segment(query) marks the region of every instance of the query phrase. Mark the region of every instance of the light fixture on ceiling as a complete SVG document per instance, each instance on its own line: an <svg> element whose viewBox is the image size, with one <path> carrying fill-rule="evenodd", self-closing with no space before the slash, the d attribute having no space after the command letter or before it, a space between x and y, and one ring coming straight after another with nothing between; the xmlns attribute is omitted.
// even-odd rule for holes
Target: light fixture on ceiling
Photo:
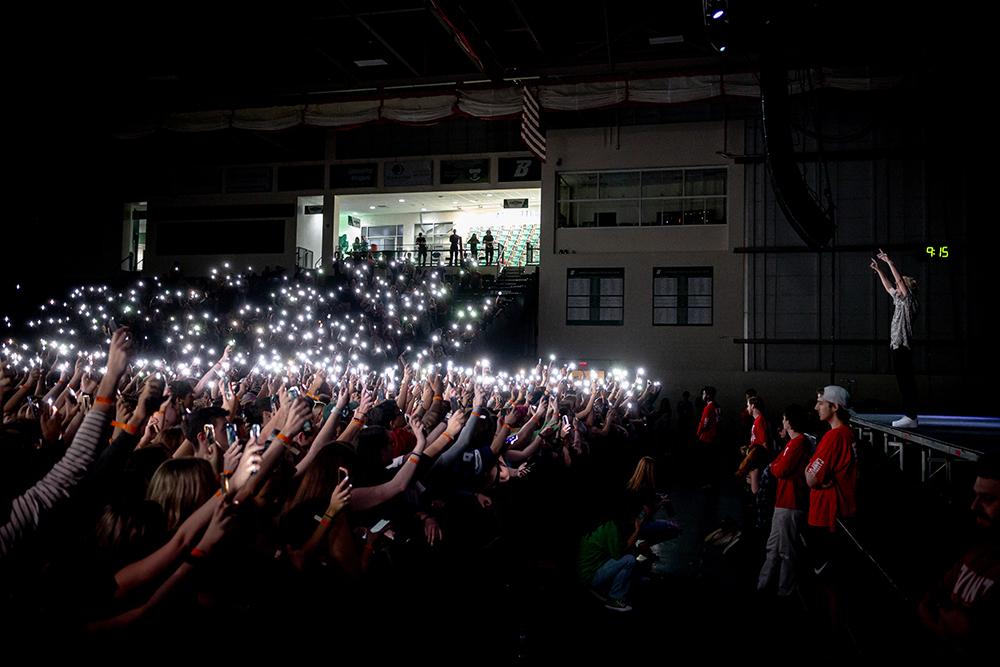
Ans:
<svg viewBox="0 0 1000 667"><path fill-rule="evenodd" d="M708 39L712 47L720 53L725 53L729 45L729 27L730 23L729 0L702 0L704 20Z"/></svg>
<svg viewBox="0 0 1000 667"><path fill-rule="evenodd" d="M380 58L376 58L370 59L355 60L354 64L359 67L367 67L384 66L388 64L384 59Z"/></svg>
<svg viewBox="0 0 1000 667"><path fill-rule="evenodd" d="M703 0L703 5L706 21L721 21L728 20L728 0Z"/></svg>
<svg viewBox="0 0 1000 667"><path fill-rule="evenodd" d="M375 205L370 205L369 208L371 210L377 209Z"/></svg>
<svg viewBox="0 0 1000 667"><path fill-rule="evenodd" d="M405 198L399 198L398 201L400 203L405 203Z"/></svg>
<svg viewBox="0 0 1000 667"><path fill-rule="evenodd" d="M650 37L648 40L649 45L652 46L667 44L683 43L684 39L683 35L671 35L667 36Z"/></svg>

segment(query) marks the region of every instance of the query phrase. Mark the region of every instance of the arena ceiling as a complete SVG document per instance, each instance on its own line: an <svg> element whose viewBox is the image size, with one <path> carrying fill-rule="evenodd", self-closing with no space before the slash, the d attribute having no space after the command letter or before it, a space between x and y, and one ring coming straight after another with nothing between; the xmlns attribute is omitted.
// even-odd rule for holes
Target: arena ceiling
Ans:
<svg viewBox="0 0 1000 667"><path fill-rule="evenodd" d="M913 3L846 0L584 0L552 2L525 0L338 0L301 7L288 5L220 7L207 3L187 7L182 3L110 9L87 7L49 13L40 7L20 10L26 14L11 24L24 26L28 45L8 46L15 77L47 98L69 90L118 114L279 105L329 101L516 80L552 83L649 74L714 72L752 69L764 50L781 50L794 66L866 67L894 70L933 61L944 48L947 21L941 12L919 14ZM716 29L706 25L705 2L720 3L728 10L728 23Z"/></svg>

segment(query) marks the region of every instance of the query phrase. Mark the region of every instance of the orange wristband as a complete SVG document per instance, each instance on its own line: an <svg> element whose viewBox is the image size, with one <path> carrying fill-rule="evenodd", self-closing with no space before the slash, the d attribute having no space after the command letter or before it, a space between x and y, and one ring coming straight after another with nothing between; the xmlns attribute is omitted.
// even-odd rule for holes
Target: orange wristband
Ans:
<svg viewBox="0 0 1000 667"><path fill-rule="evenodd" d="M450 442L454 441L454 437L450 435L447 431L446 431L441 434L441 437L445 437Z"/></svg>
<svg viewBox="0 0 1000 667"><path fill-rule="evenodd" d="M433 395L433 400L438 401L443 400L443 396L439 395L435 395L434 397Z"/></svg>
<svg viewBox="0 0 1000 667"><path fill-rule="evenodd" d="M282 442L287 444L290 443L290 440L286 435L282 433L278 433L276 437L278 440Z"/></svg>
<svg viewBox="0 0 1000 667"><path fill-rule="evenodd" d="M115 400L109 397L101 396L94 396L94 404L115 405Z"/></svg>
<svg viewBox="0 0 1000 667"><path fill-rule="evenodd" d="M409 455L408 460L416 464L420 464L420 456L416 454L413 454Z"/></svg>
<svg viewBox="0 0 1000 667"><path fill-rule="evenodd" d="M112 421L111 424L113 427L118 428L132 435L136 435L137 431L137 427L129 425L130 424L117 421Z"/></svg>

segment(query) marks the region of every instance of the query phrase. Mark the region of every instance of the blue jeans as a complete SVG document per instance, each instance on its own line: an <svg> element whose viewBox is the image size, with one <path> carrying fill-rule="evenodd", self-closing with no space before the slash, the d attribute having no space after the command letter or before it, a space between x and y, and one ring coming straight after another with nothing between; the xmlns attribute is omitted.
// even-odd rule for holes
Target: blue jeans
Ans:
<svg viewBox="0 0 1000 667"><path fill-rule="evenodd" d="M628 554L618 559L609 559L602 565L594 575L591 582L593 588L602 590L609 581L611 581L609 597L619 600L625 599L629 592L632 581L632 574L637 560L634 555Z"/></svg>

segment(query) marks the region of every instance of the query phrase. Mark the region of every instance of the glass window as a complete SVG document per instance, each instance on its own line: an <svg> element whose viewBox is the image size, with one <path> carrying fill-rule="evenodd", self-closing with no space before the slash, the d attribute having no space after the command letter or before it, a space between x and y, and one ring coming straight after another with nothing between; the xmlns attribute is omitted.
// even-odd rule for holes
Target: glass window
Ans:
<svg viewBox="0 0 1000 667"><path fill-rule="evenodd" d="M660 169L633 171L559 173L559 197L556 214L558 227L603 227L726 224L726 188L727 170L723 168L694 169Z"/></svg>
<svg viewBox="0 0 1000 667"><path fill-rule="evenodd" d="M678 197L683 195L683 170L662 171L643 171L642 178L642 198L657 197Z"/></svg>
<svg viewBox="0 0 1000 667"><path fill-rule="evenodd" d="M402 247L403 225L377 225L363 228L361 233L366 236L369 245L377 246L379 251L388 251L395 250Z"/></svg>
<svg viewBox="0 0 1000 667"><path fill-rule="evenodd" d="M560 200L596 199L598 196L598 173L593 172L591 173L568 173L560 174Z"/></svg>
<svg viewBox="0 0 1000 667"><path fill-rule="evenodd" d="M698 170L685 170L684 175L685 182L684 193L687 196L722 195L726 193L726 169L700 169Z"/></svg>
<svg viewBox="0 0 1000 667"><path fill-rule="evenodd" d="M601 199L630 198L638 198L640 195L640 188L639 188L640 176L639 172L613 172L609 173L601 173L599 180L599 194Z"/></svg>
<svg viewBox="0 0 1000 667"><path fill-rule="evenodd" d="M624 269L567 269L567 325L623 325L624 316Z"/></svg>
<svg viewBox="0 0 1000 667"><path fill-rule="evenodd" d="M654 269L653 282L653 325L711 325L713 303L712 268L661 268Z"/></svg>

